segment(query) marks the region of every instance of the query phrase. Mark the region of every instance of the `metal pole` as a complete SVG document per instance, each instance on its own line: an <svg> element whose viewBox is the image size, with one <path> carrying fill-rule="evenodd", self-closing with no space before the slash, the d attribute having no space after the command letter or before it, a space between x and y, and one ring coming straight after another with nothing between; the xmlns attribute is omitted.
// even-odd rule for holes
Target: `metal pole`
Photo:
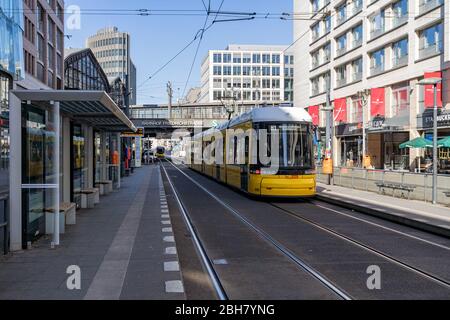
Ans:
<svg viewBox="0 0 450 320"><path fill-rule="evenodd" d="M361 167L364 168L365 159L366 155L366 130L365 126L366 114L366 103L365 101L363 105L363 101L361 101L362 107L362 136L363 142L362 149L362 163Z"/></svg>
<svg viewBox="0 0 450 320"><path fill-rule="evenodd" d="M433 180L432 199L432 203L436 205L437 199L437 172L438 168L437 143L437 138L438 140L437 133L437 84L434 84L434 98L433 119Z"/></svg>
<svg viewBox="0 0 450 320"><path fill-rule="evenodd" d="M60 230L59 226L60 222L60 193L60 132L60 106L59 102L55 102L53 107L54 109L54 117L55 143L54 158L53 160L55 165L55 180L56 187L54 190L54 216L53 245L59 246L60 242Z"/></svg>
<svg viewBox="0 0 450 320"><path fill-rule="evenodd" d="M328 89L326 97L326 133L325 158L327 158L330 154L332 160L330 161L333 161L333 157L331 147L332 149L331 134L333 117L330 104L330 93ZM331 174L327 174L327 181L329 186L331 183Z"/></svg>

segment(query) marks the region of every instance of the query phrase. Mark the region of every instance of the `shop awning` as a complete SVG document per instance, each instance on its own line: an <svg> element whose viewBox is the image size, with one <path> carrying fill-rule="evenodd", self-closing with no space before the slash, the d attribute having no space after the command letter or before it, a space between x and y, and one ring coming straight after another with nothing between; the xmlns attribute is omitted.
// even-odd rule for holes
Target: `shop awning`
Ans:
<svg viewBox="0 0 450 320"><path fill-rule="evenodd" d="M450 148L450 136L446 137L442 139L438 140L438 147L445 148Z"/></svg>
<svg viewBox="0 0 450 320"><path fill-rule="evenodd" d="M420 137L419 137L412 140L402 143L399 147L400 149L409 148L429 148L433 147L433 142L424 138Z"/></svg>
<svg viewBox="0 0 450 320"><path fill-rule="evenodd" d="M23 101L29 101L33 103L41 103L48 104L52 102L59 102L61 113L67 115L76 120L84 121L99 129L118 132L120 131L137 130L135 126L132 122L117 105L106 92L100 91L57 90L14 90L10 92Z"/></svg>

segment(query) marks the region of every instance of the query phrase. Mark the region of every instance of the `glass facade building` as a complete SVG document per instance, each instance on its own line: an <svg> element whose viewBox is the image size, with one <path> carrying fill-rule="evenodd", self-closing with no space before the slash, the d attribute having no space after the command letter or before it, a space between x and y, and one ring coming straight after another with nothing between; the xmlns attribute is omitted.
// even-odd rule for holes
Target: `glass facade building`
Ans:
<svg viewBox="0 0 450 320"><path fill-rule="evenodd" d="M10 148L9 121L9 90L12 89L14 80L20 80L24 78L23 41L23 11L22 1L10 0L0 0L0 192L8 192L9 186L9 152Z"/></svg>

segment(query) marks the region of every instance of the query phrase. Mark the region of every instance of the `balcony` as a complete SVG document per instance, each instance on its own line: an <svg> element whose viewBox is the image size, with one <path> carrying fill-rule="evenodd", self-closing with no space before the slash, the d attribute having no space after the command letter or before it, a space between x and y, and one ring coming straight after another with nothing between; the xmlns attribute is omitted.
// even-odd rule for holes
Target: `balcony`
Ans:
<svg viewBox="0 0 450 320"><path fill-rule="evenodd" d="M338 48L336 51L336 55L337 57L342 55L346 53L347 50L346 47L341 47L343 48Z"/></svg>
<svg viewBox="0 0 450 320"><path fill-rule="evenodd" d="M394 57L393 62L393 67L395 67L406 66L408 63L408 55L403 55L405 56L398 57Z"/></svg>
<svg viewBox="0 0 450 320"><path fill-rule="evenodd" d="M397 17L399 16L394 17L393 22L392 28L396 28L396 27L401 25L407 22L408 20L408 14L401 16Z"/></svg>
<svg viewBox="0 0 450 320"><path fill-rule="evenodd" d="M362 39L357 39L359 40L354 40L352 43L352 48L356 48L362 45Z"/></svg>
<svg viewBox="0 0 450 320"><path fill-rule="evenodd" d="M423 59L441 53L442 46L440 43L436 43L427 47L421 48L419 50L419 59Z"/></svg>
<svg viewBox="0 0 450 320"><path fill-rule="evenodd" d="M444 1L442 0L427 0L429 1L423 0L421 4L419 6L419 15L427 12L434 9L443 4Z"/></svg>
<svg viewBox="0 0 450 320"><path fill-rule="evenodd" d="M370 38L372 39L377 37L381 35L385 32L385 27L383 22L383 25L379 28L371 31L370 34Z"/></svg>
<svg viewBox="0 0 450 320"><path fill-rule="evenodd" d="M336 86L339 87L343 86L347 84L347 79L345 78L340 78L342 79L337 79L336 82Z"/></svg>
<svg viewBox="0 0 450 320"><path fill-rule="evenodd" d="M385 71L385 67L384 64L379 64L381 65L373 66L371 67L370 72L371 76L374 76L381 73Z"/></svg>
<svg viewBox="0 0 450 320"><path fill-rule="evenodd" d="M358 73L353 73L352 78L353 82L354 82L362 80L362 72L356 72Z"/></svg>

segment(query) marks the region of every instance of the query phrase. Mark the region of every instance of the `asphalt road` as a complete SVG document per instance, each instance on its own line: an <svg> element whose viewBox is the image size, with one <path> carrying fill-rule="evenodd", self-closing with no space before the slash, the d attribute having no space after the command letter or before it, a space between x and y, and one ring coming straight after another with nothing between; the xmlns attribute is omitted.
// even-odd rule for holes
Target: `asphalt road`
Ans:
<svg viewBox="0 0 450 320"><path fill-rule="evenodd" d="M301 268L274 246L233 214L230 207L258 229L268 235L311 268L353 299L450 299L450 240L436 236L317 201L283 201L274 203L252 199L243 194L184 167L177 167L197 183L192 181L169 163L162 162L184 206L188 212L199 237L210 259L215 262L214 267L227 294L232 299L340 299L337 295L315 277ZM192 246L184 257L184 265L190 265L194 280L184 279L187 284L193 283L191 292L193 297L213 297L211 286ZM367 283L369 276L367 269L371 266L379 267L381 288L369 290ZM175 234L178 244L183 236L183 242L189 243L189 237L181 219L176 219L173 227L183 231ZM176 210L176 204L169 201L171 211ZM219 198L222 204L203 189ZM183 258L179 258L183 275ZM201 291L209 293L202 296ZM186 295L190 298L188 289Z"/></svg>

